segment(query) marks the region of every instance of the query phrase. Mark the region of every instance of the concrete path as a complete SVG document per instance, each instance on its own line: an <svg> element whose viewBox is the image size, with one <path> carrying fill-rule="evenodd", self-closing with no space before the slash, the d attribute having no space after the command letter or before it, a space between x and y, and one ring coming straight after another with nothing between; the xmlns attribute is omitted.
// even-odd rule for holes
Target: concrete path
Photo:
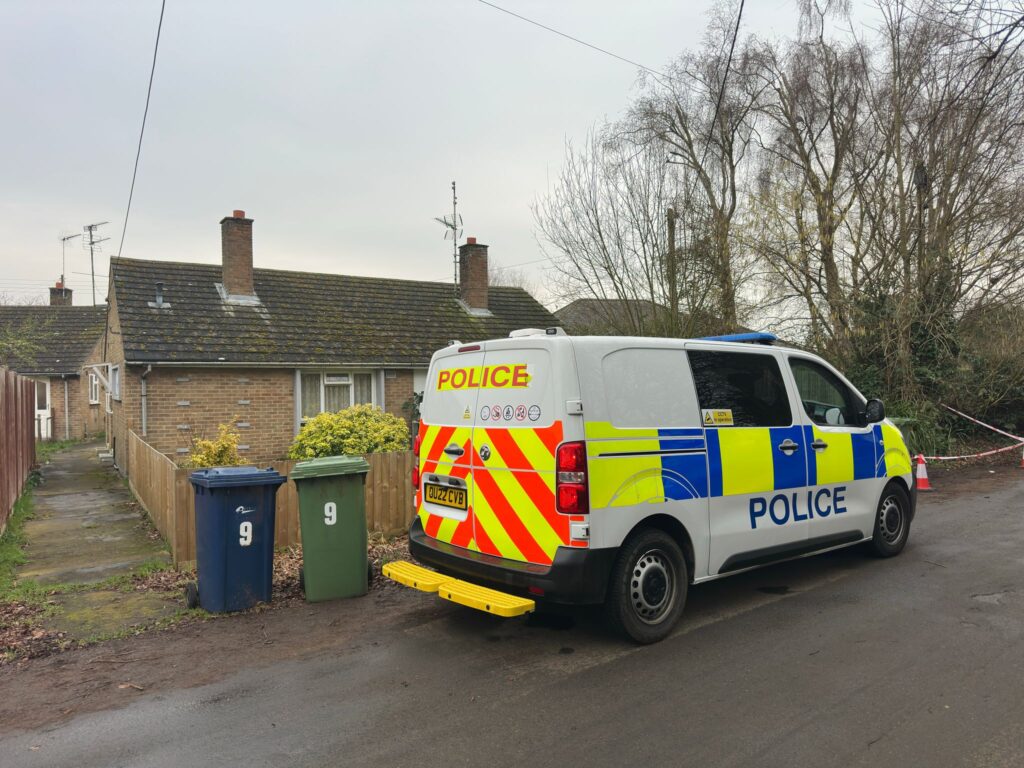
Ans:
<svg viewBox="0 0 1024 768"><path fill-rule="evenodd" d="M31 579L42 585L65 583L95 583L117 574L130 572L146 562L156 560L170 561L161 539L150 537L151 528L140 515L132 495L112 466L101 464L97 456L101 443L81 443L58 453L42 469L43 482L33 491L34 518L26 523L28 562L17 570L18 579Z"/></svg>

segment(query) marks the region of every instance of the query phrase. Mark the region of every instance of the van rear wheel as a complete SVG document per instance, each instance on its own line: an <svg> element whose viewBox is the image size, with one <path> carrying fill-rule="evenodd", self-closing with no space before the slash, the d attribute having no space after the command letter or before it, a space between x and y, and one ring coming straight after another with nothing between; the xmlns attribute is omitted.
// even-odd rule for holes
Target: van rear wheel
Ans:
<svg viewBox="0 0 1024 768"><path fill-rule="evenodd" d="M622 546L613 569L605 606L606 616L610 625L637 643L646 644L658 642L669 635L682 613L687 593L688 575L684 557L677 543L665 532L655 529L643 529L630 536Z"/></svg>

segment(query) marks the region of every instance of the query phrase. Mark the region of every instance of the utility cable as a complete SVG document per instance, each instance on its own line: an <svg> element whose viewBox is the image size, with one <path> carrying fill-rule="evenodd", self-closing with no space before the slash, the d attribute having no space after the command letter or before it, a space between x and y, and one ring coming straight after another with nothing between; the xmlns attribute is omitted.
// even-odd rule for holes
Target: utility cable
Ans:
<svg viewBox="0 0 1024 768"><path fill-rule="evenodd" d="M556 29L497 5L487 0L478 0L480 3L567 39L581 45L639 68L653 75L660 80L665 75L663 73L614 53L608 50L592 44Z"/></svg>
<svg viewBox="0 0 1024 768"><path fill-rule="evenodd" d="M139 164L144 134L149 107L156 64L166 0L161 0L161 6L155 42L144 111L135 160L131 185L117 257L120 258L125 238Z"/></svg>

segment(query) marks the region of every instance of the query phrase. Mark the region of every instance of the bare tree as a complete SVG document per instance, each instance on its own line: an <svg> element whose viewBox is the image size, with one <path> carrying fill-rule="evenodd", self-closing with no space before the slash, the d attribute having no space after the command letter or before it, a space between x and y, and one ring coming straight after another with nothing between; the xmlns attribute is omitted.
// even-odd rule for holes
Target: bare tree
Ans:
<svg viewBox="0 0 1024 768"><path fill-rule="evenodd" d="M747 44L736 40L738 7L730 3L715 6L703 48L698 52L683 54L668 70L669 90L657 86L639 101L635 112L642 128L667 147L673 162L678 162L690 173L702 192L710 215L714 274L718 286L722 319L728 327L737 324L737 266L732 244L732 227L744 181L743 167L752 144L761 89L753 75L752 60Z"/></svg>
<svg viewBox="0 0 1024 768"><path fill-rule="evenodd" d="M541 246L550 255L557 284L555 289L563 302L589 298L610 329L618 333L676 335L690 332L695 324L716 313L718 300L709 263L708 214L690 191L693 187L683 170L666 162L669 157L661 145L650 143L637 145L624 136L623 126L607 126L592 133L583 148L567 147L565 164L555 185L533 208ZM672 248L668 240L668 208L674 211L677 236Z"/></svg>

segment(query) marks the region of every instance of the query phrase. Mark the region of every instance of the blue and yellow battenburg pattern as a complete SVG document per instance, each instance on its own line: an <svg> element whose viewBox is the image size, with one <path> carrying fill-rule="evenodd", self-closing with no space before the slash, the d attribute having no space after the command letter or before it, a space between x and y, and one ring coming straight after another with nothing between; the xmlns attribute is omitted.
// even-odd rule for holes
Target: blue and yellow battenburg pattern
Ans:
<svg viewBox="0 0 1024 768"><path fill-rule="evenodd" d="M910 458L899 431L886 424L876 425L867 433L826 433L812 426L769 428L722 427L685 429L622 429L605 422L588 422L585 429L590 467L591 508L611 507L689 499L761 493L813 485L822 485L908 474L911 470ZM788 456L775 447L788 439L801 445L801 449ZM811 441L822 439L830 446L825 451L808 451Z"/></svg>

